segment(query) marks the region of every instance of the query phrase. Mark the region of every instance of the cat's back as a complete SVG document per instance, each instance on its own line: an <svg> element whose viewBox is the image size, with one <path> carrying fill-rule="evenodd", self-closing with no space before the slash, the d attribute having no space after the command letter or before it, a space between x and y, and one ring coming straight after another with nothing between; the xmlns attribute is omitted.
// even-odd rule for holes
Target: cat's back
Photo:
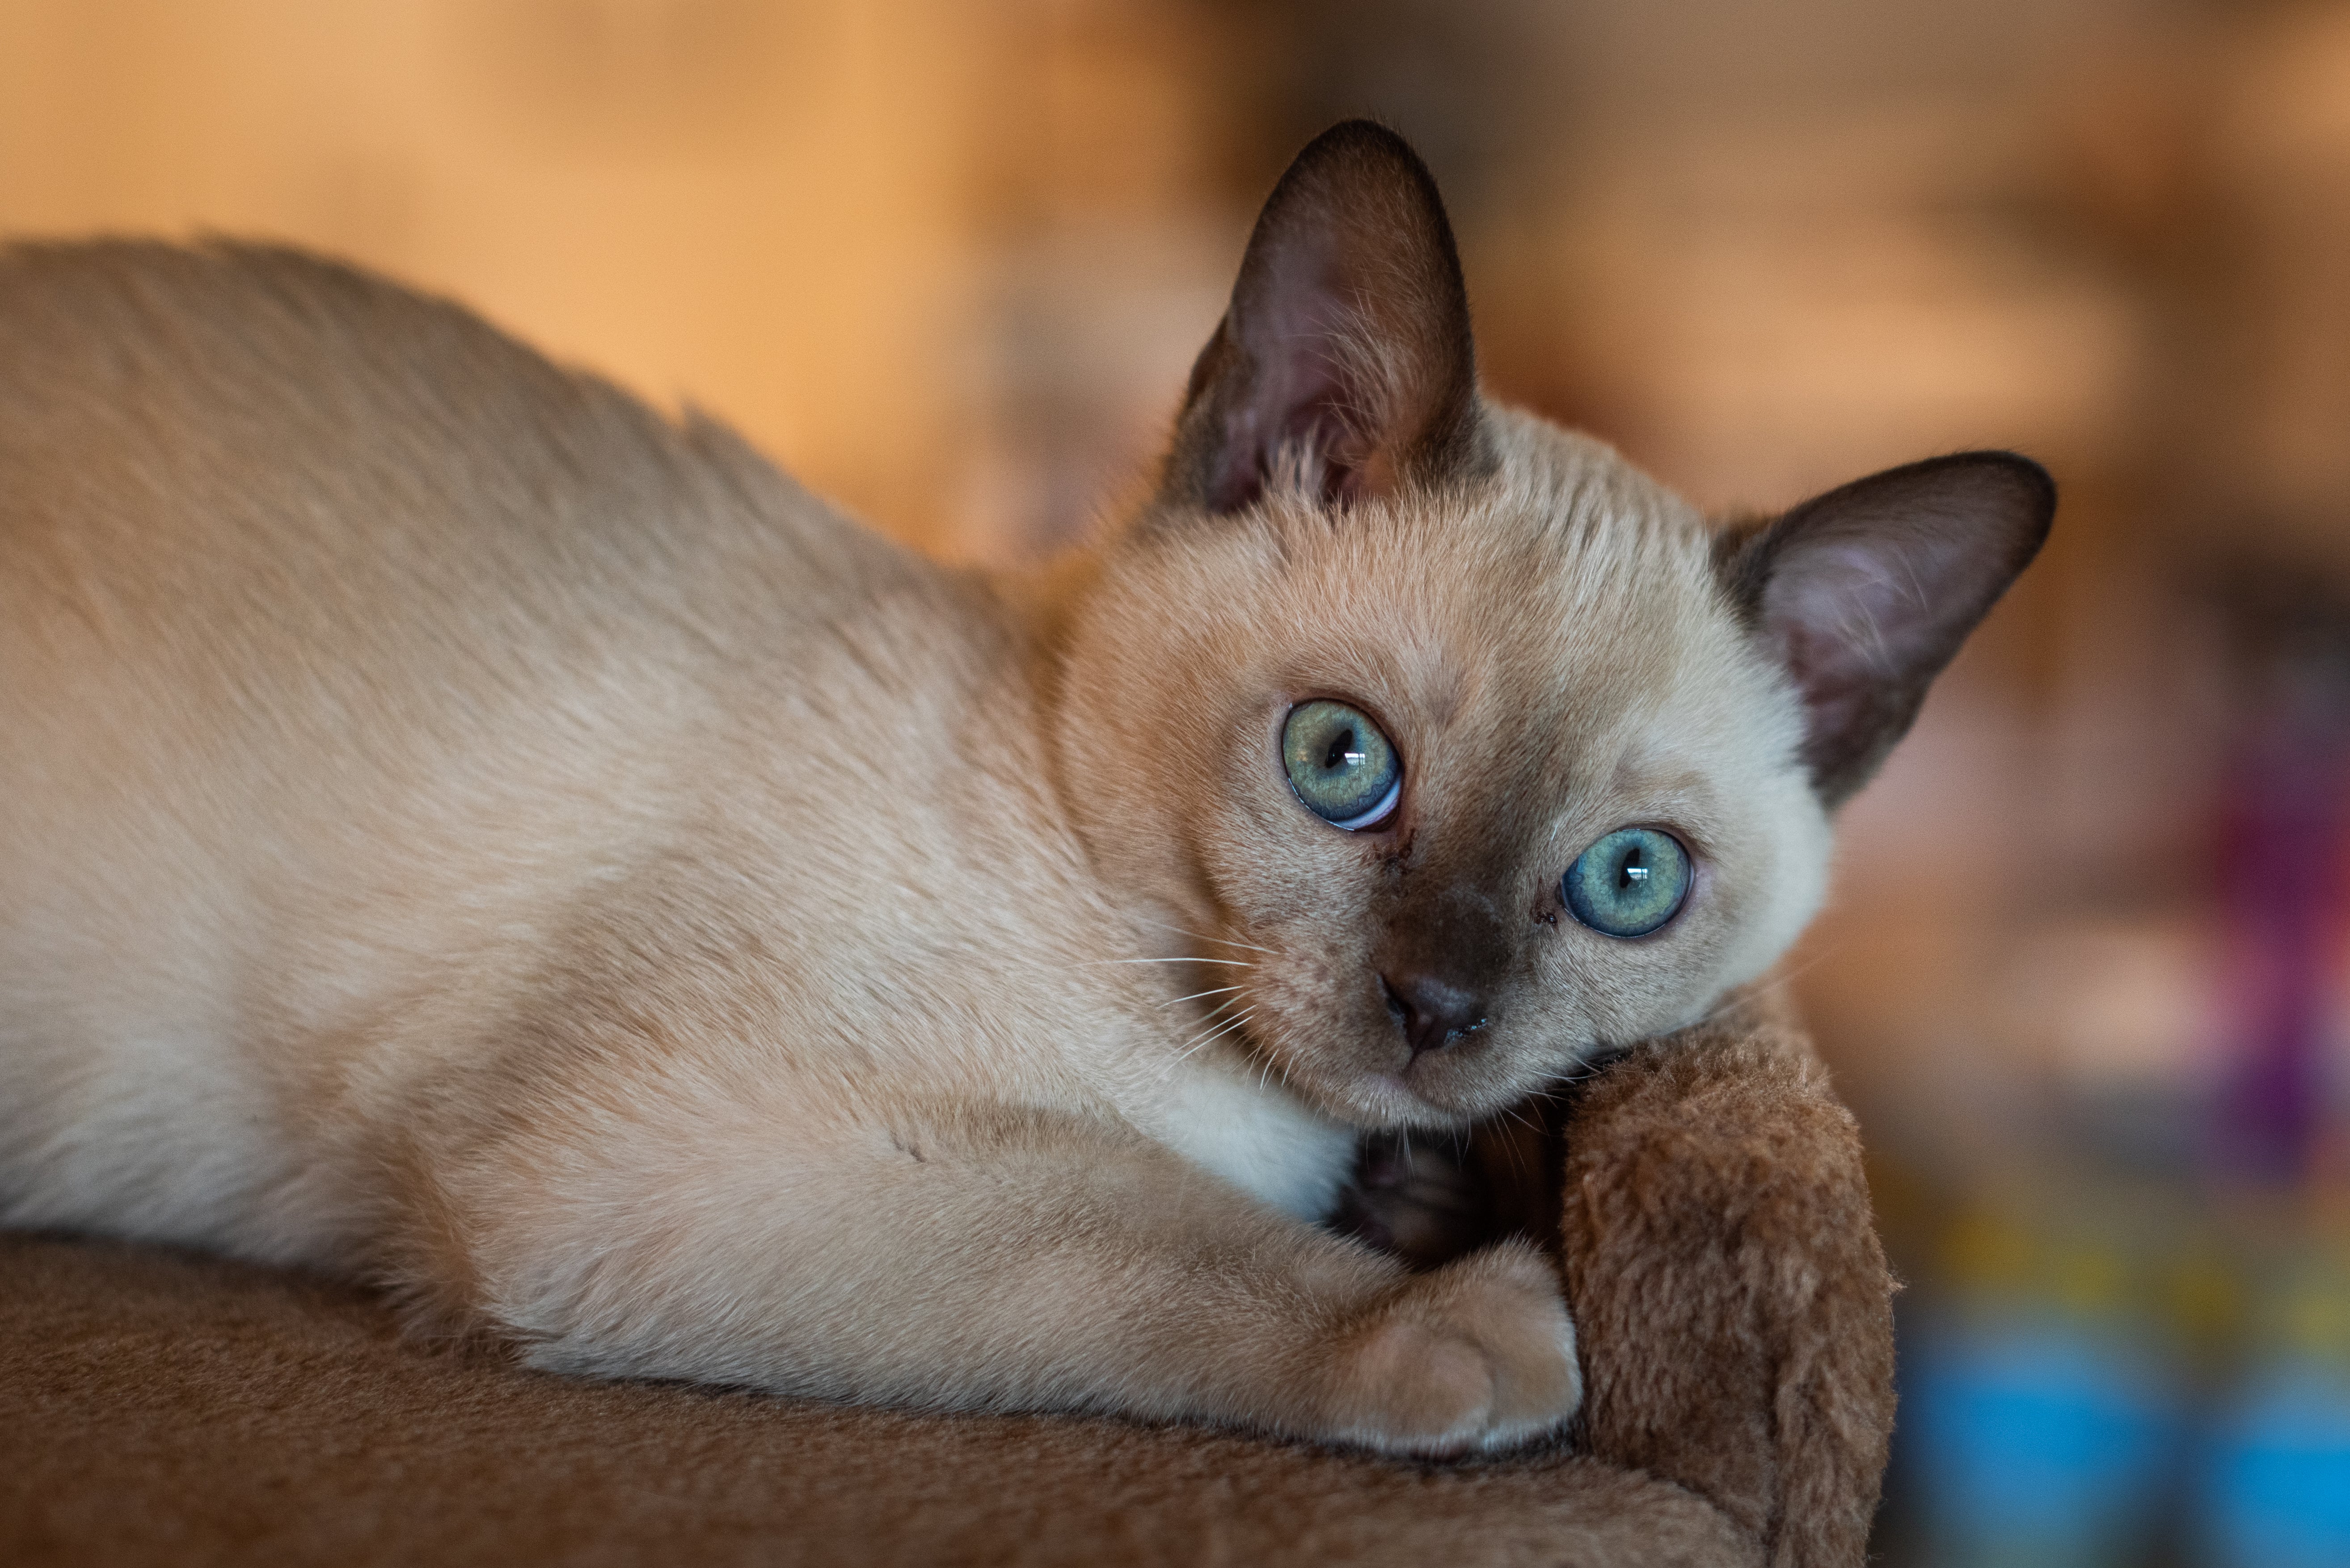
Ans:
<svg viewBox="0 0 2350 1568"><path fill-rule="evenodd" d="M103 241L0 248L0 592L8 596L11 622L78 620L122 652L130 639L200 626L208 633L296 639L331 620L333 648L346 659L366 651L365 639L418 618L444 635L469 616L511 635L574 612L698 618L705 630L745 595L764 595L768 615L900 567L715 425L670 422L604 381L558 367L462 309L337 264L273 246Z"/></svg>
<svg viewBox="0 0 2350 1568"><path fill-rule="evenodd" d="M98 242L0 248L0 650L11 672L0 702L16 739L0 758L63 757L124 726L148 725L132 751L161 755L174 728L202 731L212 749L259 727L282 753L309 727L323 756L342 742L437 735L502 708L560 705L579 688L659 690L670 707L754 639L769 649L928 570L837 517L716 424L667 420L601 379L560 368L461 308L341 265L274 246Z"/></svg>
<svg viewBox="0 0 2350 1568"><path fill-rule="evenodd" d="M669 421L606 382L560 368L463 310L340 265L274 247L95 242L0 250L0 872L18 889L62 887L145 836L202 879L261 839L349 833L378 845L430 819L448 826L453 859L499 815L568 823L647 788L678 735L707 721L746 661L789 661L795 637L922 581L929 569L840 521L718 426Z"/></svg>
<svg viewBox="0 0 2350 1568"><path fill-rule="evenodd" d="M149 837L199 879L262 840L348 836L348 853L405 838L406 861L425 861L420 828L445 827L452 864L506 819L595 839L594 814L658 814L650 794L691 766L679 763L745 705L826 680L847 627L911 622L935 645L953 642L955 588L935 569L843 521L715 423L666 419L603 380L559 367L463 309L344 266L277 247L106 241L0 248L0 870L17 902Z"/></svg>
<svg viewBox="0 0 2350 1568"><path fill-rule="evenodd" d="M957 669L952 587L935 570L845 523L714 424L669 421L603 381L559 368L463 310L333 264L268 247L103 242L0 249L0 1210L18 1167L94 1105L120 1109L117 1153L57 1190L203 1191L185 1171L263 1169L234 1136L244 1102L195 1113L255 1075L244 1064L355 1036L420 988L462 985L651 847L704 794L743 711L881 663L842 634L914 625L896 675ZM122 1149L151 1152L151 1181ZM205 1233L161 1217L162 1233Z"/></svg>

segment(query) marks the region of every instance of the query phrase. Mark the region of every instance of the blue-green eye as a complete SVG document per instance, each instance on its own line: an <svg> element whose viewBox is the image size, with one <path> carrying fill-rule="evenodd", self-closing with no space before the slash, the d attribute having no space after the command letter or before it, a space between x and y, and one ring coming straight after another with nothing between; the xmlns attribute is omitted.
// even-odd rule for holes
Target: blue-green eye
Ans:
<svg viewBox="0 0 2350 1568"><path fill-rule="evenodd" d="M1673 836L1653 827L1626 827L1608 834L1586 847L1565 874L1562 891L1569 909L1582 924L1617 939L1638 937L1660 929L1680 910L1691 879L1688 852Z"/></svg>
<svg viewBox="0 0 2350 1568"><path fill-rule="evenodd" d="M1352 832L1376 827L1391 815L1401 794L1401 766L1389 741L1367 714L1343 702L1319 699L1300 704L1288 714L1282 734L1282 755L1288 780L1301 803L1333 826Z"/></svg>

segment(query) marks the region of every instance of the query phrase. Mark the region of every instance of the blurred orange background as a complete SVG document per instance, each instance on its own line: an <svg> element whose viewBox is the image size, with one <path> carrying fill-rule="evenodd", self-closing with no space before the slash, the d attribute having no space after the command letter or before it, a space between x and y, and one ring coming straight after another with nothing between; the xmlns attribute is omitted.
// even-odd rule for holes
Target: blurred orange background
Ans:
<svg viewBox="0 0 2350 1568"><path fill-rule="evenodd" d="M559 357L716 414L884 531L947 558L1009 561L1079 538L1148 467L1192 356L1213 327L1256 204L1295 147L1342 115L1374 113L1417 140L1451 200L1493 389L1606 436L1710 508L1774 508L1875 468L1965 446L2017 446L2051 465L2065 493L2054 545L1938 689L1915 735L1846 815L1837 898L1791 969L1877 1155L1889 1240L1918 1286L1903 1323L1910 1406L1884 1543L1900 1562L2350 1562L2350 1520L2244 1524L2220 1455L2270 1455L2350 1497L2350 5L2175 0L0 0L0 231L258 234L345 255L466 302ZM2344 1395L2301 1448L2262 1449L2261 1378L2277 1366ZM2001 1354L2057 1345L2042 1382L1998 1383ZM2272 909L2311 936L2290 974L2273 965ZM2058 1492L2031 1492L1997 1455L2032 1454Z"/></svg>

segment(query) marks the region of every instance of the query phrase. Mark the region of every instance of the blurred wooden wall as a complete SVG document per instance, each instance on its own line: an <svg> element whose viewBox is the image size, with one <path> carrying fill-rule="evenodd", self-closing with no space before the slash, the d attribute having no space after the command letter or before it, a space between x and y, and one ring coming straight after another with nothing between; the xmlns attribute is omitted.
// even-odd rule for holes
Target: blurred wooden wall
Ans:
<svg viewBox="0 0 2350 1568"><path fill-rule="evenodd" d="M987 306L983 258L1006 222L1090 191L1149 203L1180 179L1163 149L1180 143L1181 90L1148 37L1120 21L1140 6L1028 0L992 6L930 0L0 0L0 233L221 232L276 237L348 256L464 300L555 354L605 370L662 402L688 399L729 419L807 480L906 538L932 543L947 534L974 432L973 338Z"/></svg>

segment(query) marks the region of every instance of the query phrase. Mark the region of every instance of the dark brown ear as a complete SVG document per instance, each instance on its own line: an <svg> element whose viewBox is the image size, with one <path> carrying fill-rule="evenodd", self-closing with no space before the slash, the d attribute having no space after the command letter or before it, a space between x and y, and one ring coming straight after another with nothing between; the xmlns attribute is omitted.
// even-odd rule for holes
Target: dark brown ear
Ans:
<svg viewBox="0 0 2350 1568"><path fill-rule="evenodd" d="M2056 505L2054 482L2040 465L2012 452L1981 452L1934 459L1890 470L1825 493L1773 521L1727 532L1717 542L1717 561L1731 599L1794 679L1806 707L1805 762L1822 800L1834 808L1863 784L1913 722L1929 685L1986 612L2039 551Z"/></svg>
<svg viewBox="0 0 2350 1568"><path fill-rule="evenodd" d="M1451 229L1430 173L1394 132L1359 119L1326 130L1299 155L1268 200L1251 238L1227 314L1193 368L1166 475L1167 498L1223 514L1249 505L1270 485L1297 482L1308 495L1336 503L1389 493L1409 483L1432 483L1480 462L1474 356L1466 295Z"/></svg>

